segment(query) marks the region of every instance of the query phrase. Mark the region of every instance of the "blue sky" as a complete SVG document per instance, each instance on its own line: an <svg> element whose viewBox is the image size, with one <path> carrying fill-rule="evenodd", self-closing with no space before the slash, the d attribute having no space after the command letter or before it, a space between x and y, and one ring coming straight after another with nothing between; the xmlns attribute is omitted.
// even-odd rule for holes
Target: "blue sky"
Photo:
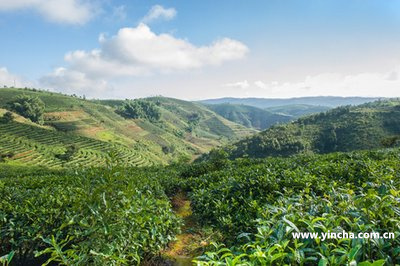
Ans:
<svg viewBox="0 0 400 266"><path fill-rule="evenodd" d="M129 98L161 95L187 99L199 99L229 96L238 97L291 97L324 95L400 97L400 0L320 0L206 1L94 0L0 0L0 85L10 86L16 81L17 85L42 88L100 98Z"/></svg>

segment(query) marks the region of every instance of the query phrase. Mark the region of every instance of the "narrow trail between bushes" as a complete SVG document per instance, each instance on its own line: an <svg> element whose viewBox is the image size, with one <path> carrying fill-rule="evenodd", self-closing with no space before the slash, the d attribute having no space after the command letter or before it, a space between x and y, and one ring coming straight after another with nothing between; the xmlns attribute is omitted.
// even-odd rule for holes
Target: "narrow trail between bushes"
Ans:
<svg viewBox="0 0 400 266"><path fill-rule="evenodd" d="M178 192L171 200L173 210L176 214L176 215L182 219L184 223L181 229L181 233L176 236L177 240L171 243L167 249L162 252L163 255L167 257L173 261L173 265L178 266L186 266L193 265L192 260L198 255L196 251L202 246L205 245L204 241L201 241L201 237L198 232L198 226L192 214L191 203L184 192Z"/></svg>

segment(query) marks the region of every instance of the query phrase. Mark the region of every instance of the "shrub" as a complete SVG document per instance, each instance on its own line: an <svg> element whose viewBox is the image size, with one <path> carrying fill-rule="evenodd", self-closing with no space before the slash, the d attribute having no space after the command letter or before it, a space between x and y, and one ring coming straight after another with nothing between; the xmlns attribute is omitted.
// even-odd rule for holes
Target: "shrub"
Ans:
<svg viewBox="0 0 400 266"><path fill-rule="evenodd" d="M51 262L67 265L118 265L122 264L137 265L144 257L156 254L172 240L177 232L180 224L171 209L170 203L156 177L152 176L144 170L130 170L117 167L110 167L105 169L81 171L76 174L70 173L63 175L46 175L35 177L7 178L0 180L0 254L7 254L15 250L14 261L21 266L35 261L34 256L38 257L36 263Z"/></svg>
<svg viewBox="0 0 400 266"><path fill-rule="evenodd" d="M37 97L33 97L25 95L20 95L14 100L8 103L10 109L14 111L24 117L28 118L32 121L36 123L43 124L43 116L45 108L45 105L41 99Z"/></svg>
<svg viewBox="0 0 400 266"><path fill-rule="evenodd" d="M7 123L12 122L14 120L14 116L11 112L8 112L4 113L2 118L0 118L0 122Z"/></svg>
<svg viewBox="0 0 400 266"><path fill-rule="evenodd" d="M139 99L135 100L126 100L122 107L118 108L116 111L117 113L126 118L137 119L146 119L152 121L158 121L161 117L161 112L157 105L152 102L144 100L140 100Z"/></svg>
<svg viewBox="0 0 400 266"><path fill-rule="evenodd" d="M223 232L226 237L224 244L231 247L216 245L214 251L207 252L198 259L198 265L232 265L234 260L237 265L356 265L372 265L368 262L376 261L374 265L396 265L400 263L400 226L399 222L400 206L400 185L399 178L400 166L398 162L399 150L394 151L366 152L343 154L331 154L324 156L296 156L292 158L271 158L259 161L236 161L215 172L209 171L203 175L189 179L188 183L192 191L190 196L194 213L203 224L210 225ZM363 232L393 232L396 239L330 239L325 241L310 239L293 239L291 232L303 232Z"/></svg>

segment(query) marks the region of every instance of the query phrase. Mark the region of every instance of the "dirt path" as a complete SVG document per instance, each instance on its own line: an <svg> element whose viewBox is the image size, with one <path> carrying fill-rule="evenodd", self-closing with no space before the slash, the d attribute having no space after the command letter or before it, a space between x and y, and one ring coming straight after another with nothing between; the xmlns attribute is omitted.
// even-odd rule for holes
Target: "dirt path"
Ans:
<svg viewBox="0 0 400 266"><path fill-rule="evenodd" d="M198 255L198 249L207 244L201 240L201 236L198 232L198 228L197 224L192 215L192 210L190 205L190 201L183 192L179 192L171 200L174 212L181 218L182 218L184 223L181 234L177 235L177 240L171 243L168 249L165 250L161 253L174 261L174 265L179 266L186 266L193 265L192 259Z"/></svg>

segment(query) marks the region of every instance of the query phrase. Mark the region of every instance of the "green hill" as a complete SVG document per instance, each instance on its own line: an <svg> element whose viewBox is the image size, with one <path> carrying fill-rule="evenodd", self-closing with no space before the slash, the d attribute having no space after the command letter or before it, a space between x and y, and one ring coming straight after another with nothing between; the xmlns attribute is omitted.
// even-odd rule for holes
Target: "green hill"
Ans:
<svg viewBox="0 0 400 266"><path fill-rule="evenodd" d="M1 140L0 147L0 154L4 157L8 164L20 164L41 165L51 167L58 167L64 165L95 165L104 163L109 153L113 151L124 164L135 165L163 164L182 159L189 160L210 149L251 134L255 131L227 120L199 104L174 99L159 97L144 99L156 104L161 116L159 120L153 121L146 119L127 119L118 114L115 110L125 101L92 101L62 94L35 90L6 88L1 88L0 93L0 113L1 117L10 108L9 103L22 95L37 97L44 103L45 107L43 118L45 124L39 125L14 113L15 119L10 123L0 122L0 129Z"/></svg>
<svg viewBox="0 0 400 266"><path fill-rule="evenodd" d="M287 156L298 153L316 152L317 153L326 153L338 151L347 151L378 148L385 146L395 146L397 142L397 138L400 134L400 100L388 100L386 101L378 101L353 107L349 106L340 107L321 113L305 117L285 125L277 125L256 135L244 139L234 144L226 149L232 158L241 157L250 157L259 158L269 156Z"/></svg>
<svg viewBox="0 0 400 266"><path fill-rule="evenodd" d="M228 104L222 104L206 105L209 109L220 115L225 118L236 123L243 125L249 128L255 128L261 130L268 128L278 123L284 123L289 121L293 118L289 115L283 114L277 114L276 112L272 112L255 107L251 106L244 105L232 104L226 103Z"/></svg>
<svg viewBox="0 0 400 266"><path fill-rule="evenodd" d="M317 105L299 104L290 104L292 105L287 105L271 107L264 109L273 113L281 114L289 116L291 116L294 118L298 118L302 116L318 113L326 111L332 108L330 108L330 107Z"/></svg>
<svg viewBox="0 0 400 266"><path fill-rule="evenodd" d="M201 103L208 104L220 104L225 103L236 104L240 104L252 106L260 108L265 108L281 106L288 105L294 105L301 104L319 106L325 106L333 108L345 105L357 105L373 101L380 99L381 98L361 97L346 97L324 96L320 96L318 97L305 97L281 99L277 98L229 98L209 99L200 101Z"/></svg>

